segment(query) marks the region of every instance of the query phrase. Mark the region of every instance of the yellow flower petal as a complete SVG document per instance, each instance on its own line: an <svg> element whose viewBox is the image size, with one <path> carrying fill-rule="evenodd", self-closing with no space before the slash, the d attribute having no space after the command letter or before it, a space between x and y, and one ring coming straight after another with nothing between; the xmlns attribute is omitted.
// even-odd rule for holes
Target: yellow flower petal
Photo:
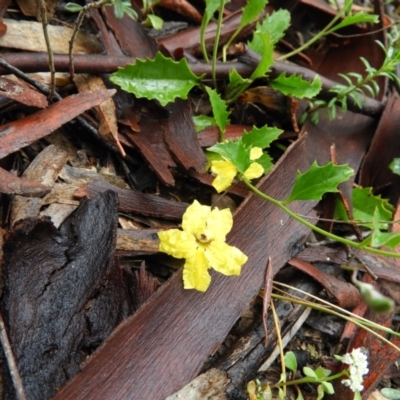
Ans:
<svg viewBox="0 0 400 400"><path fill-rule="evenodd" d="M160 240L159 250L168 254L176 258L183 258L192 257L195 253L197 247L197 243L195 237L187 232L176 229L169 229L171 230L157 232Z"/></svg>
<svg viewBox="0 0 400 400"><path fill-rule="evenodd" d="M259 178L264 172L264 170L262 166L256 162L253 162L245 172L244 175L247 179L251 180L257 178Z"/></svg>
<svg viewBox="0 0 400 400"><path fill-rule="evenodd" d="M237 173L237 169L231 162L227 161L217 160L213 160L211 163L211 171L217 175L212 184L212 185L217 191L219 193L229 188L231 184Z"/></svg>
<svg viewBox="0 0 400 400"><path fill-rule="evenodd" d="M194 235L197 239L207 228L206 222L211 212L211 207L202 205L196 200L185 210L182 220L182 226L183 230Z"/></svg>
<svg viewBox="0 0 400 400"><path fill-rule="evenodd" d="M208 261L205 256L203 246L199 246L194 256L187 259L184 265L183 274L184 289L196 289L204 293L208 288L211 281L211 277L208 272L209 265Z"/></svg>
<svg viewBox="0 0 400 400"><path fill-rule="evenodd" d="M222 241L214 241L208 245L205 251L205 255L208 261L210 266L217 271L223 274L228 275L239 275L241 271L241 266L247 261L248 257L238 249L234 246L230 246Z"/></svg>
<svg viewBox="0 0 400 400"><path fill-rule="evenodd" d="M211 231L210 239L214 240L225 241L225 238L228 232L232 229L233 221L232 215L231 211L227 208L228 209L219 210L218 208L214 208L211 212L207 219L207 230Z"/></svg>
<svg viewBox="0 0 400 400"><path fill-rule="evenodd" d="M255 160L261 157L263 153L263 152L262 148L257 147L253 147L250 151L250 160Z"/></svg>

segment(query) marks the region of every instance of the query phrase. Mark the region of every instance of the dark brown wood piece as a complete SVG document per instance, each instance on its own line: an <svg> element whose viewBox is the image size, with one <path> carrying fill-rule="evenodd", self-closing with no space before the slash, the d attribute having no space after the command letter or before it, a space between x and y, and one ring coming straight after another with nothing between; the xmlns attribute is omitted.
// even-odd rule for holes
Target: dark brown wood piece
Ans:
<svg viewBox="0 0 400 400"><path fill-rule="evenodd" d="M182 387L195 376L210 353L223 341L230 329L263 285L265 266L270 255L273 263L273 275L297 252L308 234L309 230L292 219L275 206L252 194L242 203L235 215L233 229L226 242L237 247L249 256L249 260L244 266L240 277L228 277L214 273L211 287L204 293L182 289L181 271L176 274L131 318L122 323L109 339L91 359L80 374L56 396L54 400L105 399L137 399L142 398L163 399ZM288 196L298 170L305 171L311 164L304 156L304 138L292 145L268 177L261 181L259 188L279 200ZM296 202L291 207L295 212L305 215L315 215L313 209L315 202Z"/></svg>

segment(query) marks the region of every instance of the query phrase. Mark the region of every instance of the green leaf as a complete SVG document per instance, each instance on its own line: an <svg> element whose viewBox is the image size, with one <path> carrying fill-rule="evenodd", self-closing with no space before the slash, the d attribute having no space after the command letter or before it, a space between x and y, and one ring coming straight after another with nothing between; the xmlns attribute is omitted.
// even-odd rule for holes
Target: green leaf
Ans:
<svg viewBox="0 0 400 400"><path fill-rule="evenodd" d="M390 298L385 296L381 293L371 284L363 282L357 280L353 281L359 289L360 293L363 298L365 302L372 311L376 313L382 313L380 314L391 312L394 308L395 304L394 300Z"/></svg>
<svg viewBox="0 0 400 400"><path fill-rule="evenodd" d="M221 155L234 164L237 169L240 173L244 173L252 162L250 159L250 148L244 146L240 139L236 141L227 141L222 143L218 143L212 147L208 148L208 151L215 152Z"/></svg>
<svg viewBox="0 0 400 400"><path fill-rule="evenodd" d="M195 125L196 131L197 132L199 132L211 126L216 126L216 122L214 118L215 117L211 117L203 115L198 115L200 116L193 116L193 120Z"/></svg>
<svg viewBox="0 0 400 400"><path fill-rule="evenodd" d="M324 381L322 382L321 383L322 387L324 392L330 394L334 394L334 390L333 385L329 382Z"/></svg>
<svg viewBox="0 0 400 400"><path fill-rule="evenodd" d="M295 355L292 351L289 351L285 354L284 359L284 360L286 368L287 368L294 372L297 370L297 359Z"/></svg>
<svg viewBox="0 0 400 400"><path fill-rule="evenodd" d="M138 59L134 65L128 65L124 68L120 68L111 76L110 80L126 91L134 94L138 97L144 97L148 99L156 99L164 106L176 98L186 99L189 91L200 82L202 77L197 77L189 68L186 59L176 62L169 58L164 57L161 53L157 53L154 60L142 60Z"/></svg>
<svg viewBox="0 0 400 400"><path fill-rule="evenodd" d="M328 377L331 373L331 371L327 369L325 369L321 366L319 366L315 371L315 372L317 376L320 380L326 378L324 377Z"/></svg>
<svg viewBox="0 0 400 400"><path fill-rule="evenodd" d="M331 162L321 167L317 165L316 161L314 161L309 170L304 173L298 172L294 186L291 194L284 202L285 205L295 200L320 200L323 194L330 192L338 192L337 185L348 180L348 178L354 174L353 169L346 165L335 165Z"/></svg>
<svg viewBox="0 0 400 400"><path fill-rule="evenodd" d="M160 30L162 27L164 22L163 19L153 14L148 14L143 24L146 26L150 26L154 29L156 30Z"/></svg>
<svg viewBox="0 0 400 400"><path fill-rule="evenodd" d="M389 168L393 171L392 172L398 175L400 175L400 158L394 158L392 162L389 164Z"/></svg>
<svg viewBox="0 0 400 400"><path fill-rule="evenodd" d="M228 91L230 92L242 85L250 85L252 82L252 80L242 78L236 70L237 69L233 69L229 71L229 76Z"/></svg>
<svg viewBox="0 0 400 400"><path fill-rule="evenodd" d="M318 379L316 374L315 374L314 370L313 370L309 367L304 367L303 370L304 375L308 377L313 378L316 380Z"/></svg>
<svg viewBox="0 0 400 400"><path fill-rule="evenodd" d="M228 125L230 112L227 111L227 105L225 102L216 91L206 86L206 90L209 96L211 105L212 107L213 113L216 123L219 128L221 132L224 132L227 125Z"/></svg>
<svg viewBox="0 0 400 400"><path fill-rule="evenodd" d="M391 221L394 210L394 208L387 199L383 199L379 196L374 196L372 193L372 188L361 188L357 187L352 189L352 194L353 216L358 225L372 228L373 226L372 221L375 210L378 208L380 215L381 221ZM349 219L342 202L339 198L336 204L336 206L334 218L340 220L347 220ZM380 229L388 229L388 224L384 223L379 224Z"/></svg>
<svg viewBox="0 0 400 400"><path fill-rule="evenodd" d="M331 29L330 28L329 32L332 32L347 26L359 23L371 23L375 24L379 22L379 17L378 15L370 14L369 14L362 11L355 13L356 14L346 16L340 23L336 25Z"/></svg>
<svg viewBox="0 0 400 400"><path fill-rule="evenodd" d="M396 400L400 399L400 390L391 388L385 388L381 389L381 394L387 398L388 399L392 400Z"/></svg>
<svg viewBox="0 0 400 400"><path fill-rule="evenodd" d="M242 139L243 144L247 146L254 147L267 148L275 140L276 140L283 131L283 130L273 127L265 126L261 128L252 127L254 128L248 133L244 133Z"/></svg>
<svg viewBox="0 0 400 400"><path fill-rule="evenodd" d="M283 72L279 77L269 82L272 88L281 92L286 95L290 95L299 98L312 98L316 96L320 91L322 87L321 80L317 74L312 82L304 80L301 76L292 75L287 77Z"/></svg>
<svg viewBox="0 0 400 400"><path fill-rule="evenodd" d="M263 77L268 72L270 67L274 64L273 55L273 45L270 37L267 35L260 32L255 32L253 36L253 40L255 37L258 42L258 47L256 51L261 55L261 60L255 70L251 75L250 80L254 80L258 78Z"/></svg>
<svg viewBox="0 0 400 400"><path fill-rule="evenodd" d="M383 246L391 248L396 248L400 243L400 234L398 233L382 232L379 228L381 218L379 209L377 208L375 211L373 218L373 229L372 233L362 244L368 244L373 247L379 247Z"/></svg>
<svg viewBox="0 0 400 400"><path fill-rule="evenodd" d="M272 158L267 154L269 153L264 152L261 157L255 160L253 160L262 166L264 170L264 174L268 173L272 168L274 164L273 165Z"/></svg>
<svg viewBox="0 0 400 400"><path fill-rule="evenodd" d="M123 17L124 13L124 7L123 0L114 0L114 15L117 19L121 19Z"/></svg>
<svg viewBox="0 0 400 400"><path fill-rule="evenodd" d="M70 12L79 12L84 8L80 5L72 2L70 2L65 5L65 9Z"/></svg>
<svg viewBox="0 0 400 400"><path fill-rule="evenodd" d="M290 26L290 18L291 20L290 12L284 9L279 9L271 14L266 16L262 23L258 23L256 26L256 30L266 34L270 36L272 44L274 45L284 36L285 32Z"/></svg>
<svg viewBox="0 0 400 400"><path fill-rule="evenodd" d="M267 3L267 0L248 0L247 4L246 5L243 10L242 17L240 23L239 29L241 29L252 22L263 10Z"/></svg>

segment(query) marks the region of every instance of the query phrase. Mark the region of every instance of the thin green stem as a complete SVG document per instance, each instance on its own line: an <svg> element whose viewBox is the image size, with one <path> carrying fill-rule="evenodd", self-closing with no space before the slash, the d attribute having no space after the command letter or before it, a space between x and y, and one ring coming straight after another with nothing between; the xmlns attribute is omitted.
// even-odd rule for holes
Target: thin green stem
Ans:
<svg viewBox="0 0 400 400"><path fill-rule="evenodd" d="M323 37L333 32L335 29L330 30L342 16L346 11L345 7L343 7L327 26L324 27L321 31L308 41L298 48L292 51L277 58L278 61L282 61L302 52L302 51L306 49Z"/></svg>
<svg viewBox="0 0 400 400"><path fill-rule="evenodd" d="M224 5L224 0L220 0L220 8L217 23L217 25L215 37L213 49L212 62L212 79L214 87L216 87L216 66L218 50L219 41L222 28L222 24Z"/></svg>
<svg viewBox="0 0 400 400"><path fill-rule="evenodd" d="M396 258L400 258L400 253L396 253L373 248L369 246L366 246L362 243L353 241L336 235L314 225L296 214L287 207L282 202L267 195L259 190L254 186L246 178L242 177L242 180L247 187L262 198L274 204L280 208L291 217L314 231L324 236L339 242L355 248L364 250L372 253Z"/></svg>
<svg viewBox="0 0 400 400"><path fill-rule="evenodd" d="M305 377L290 381L283 382L272 385L270 386L273 387L279 387L307 383L319 383L323 382L330 381L340 378L342 376L347 375L347 370L343 370L343 371L331 376L320 378Z"/></svg>

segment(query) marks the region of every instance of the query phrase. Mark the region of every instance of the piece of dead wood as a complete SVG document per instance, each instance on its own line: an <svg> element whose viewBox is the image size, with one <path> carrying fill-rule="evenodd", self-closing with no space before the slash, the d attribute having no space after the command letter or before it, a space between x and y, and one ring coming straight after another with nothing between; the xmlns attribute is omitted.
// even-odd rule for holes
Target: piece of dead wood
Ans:
<svg viewBox="0 0 400 400"><path fill-rule="evenodd" d="M94 200L83 200L79 208L62 226L59 232L46 220L24 220L5 238L4 253L4 269L5 287L1 305L8 332L19 370L29 399L45 400L54 395L57 389L78 371L79 365L87 356L131 310L126 283L114 256L117 222L117 197L113 192L99 194Z"/></svg>
<svg viewBox="0 0 400 400"><path fill-rule="evenodd" d="M44 108L48 106L48 102L46 96L36 90L31 88L25 83L15 78L15 80L4 77L0 77L0 96L8 98L29 106L34 106L40 108Z"/></svg>
<svg viewBox="0 0 400 400"><path fill-rule="evenodd" d="M43 32L43 28L40 22L33 21L6 19L2 19L7 27L7 33L0 38L0 47L7 48L39 52L47 52L47 49ZM65 26L60 26L48 25L48 31L52 49L56 53L68 54L69 48L69 41L72 35L72 28ZM80 31L74 44L74 53L102 53L102 47L95 35L81 32Z"/></svg>
<svg viewBox="0 0 400 400"><path fill-rule="evenodd" d="M131 256L136 256L140 255L153 254L159 251L159 240L157 235L158 229L142 229L132 230L122 229L118 229L117 236L117 242L116 246L118 255Z"/></svg>
<svg viewBox="0 0 400 400"><path fill-rule="evenodd" d="M68 154L61 149L53 145L50 145L40 152L23 173L23 177L29 179L36 181L47 187L52 188L56 180L61 169L67 161ZM12 201L11 206L11 219L10 223L12 227L18 220L30 217L36 219L43 203L43 199L38 197L30 198L19 196L15 196Z"/></svg>
<svg viewBox="0 0 400 400"><path fill-rule="evenodd" d="M259 318L250 326L219 360L211 365L212 368L216 368L226 373L229 379L229 384L226 389L226 393L230 399L241 400L247 400L247 396L245 393L245 386L249 380L254 379L258 372L265 372L279 355L279 347L277 340L275 325L272 314L270 314L266 322L268 334L268 343L265 347L265 344L263 321ZM286 346L302 326L309 314L311 309L282 300L274 300L275 309L281 325L281 335L283 346ZM307 298L307 296L300 293L294 289L301 289L306 293L317 295L320 291L320 286L315 282L305 278L297 276L292 278L287 284L294 288L283 290L289 295L294 295L303 298Z"/></svg>
<svg viewBox="0 0 400 400"><path fill-rule="evenodd" d="M363 300L355 286L347 282L341 280L331 275L326 274L311 264L304 261L298 258L294 257L288 263L297 269L307 274L318 282L326 289L328 293L336 299L339 307L346 308L352 308L359 304Z"/></svg>
<svg viewBox="0 0 400 400"><path fill-rule="evenodd" d="M163 198L152 194L148 194L133 190L125 189L121 189L106 182L98 180L87 185L83 188L76 191L75 196L80 198L86 196L91 199L99 193L109 190L112 190L118 194L119 202L119 210L126 212L130 212L148 216L170 219L180 219L188 206L187 203L172 201Z"/></svg>
<svg viewBox="0 0 400 400"><path fill-rule="evenodd" d="M96 399L100 396L104 399L121 399L144 398L163 399L182 387L196 376L208 356L225 337L230 329L263 285L264 267L270 255L273 261L274 274L296 253L307 235L309 230L292 219L279 209L254 195L250 195L237 210L232 231L228 237L228 243L236 246L250 257L244 268L240 277L228 277L214 273L211 286L206 293L183 290L181 272L176 274L131 318L125 321L83 368L83 372L79 375L57 395L54 399ZM290 193L297 171L305 171L312 163L304 157L305 137L291 146L269 175L261 181L259 188L275 198L283 199ZM295 202L291 207L295 212L306 215L314 215L313 208L316 202Z"/></svg>
<svg viewBox="0 0 400 400"><path fill-rule="evenodd" d="M72 95L62 100L43 110L19 120L0 126L0 159L24 147L45 136L83 112L101 103L110 97L115 93L115 89L110 90L94 91L89 91L75 95Z"/></svg>
<svg viewBox="0 0 400 400"><path fill-rule="evenodd" d="M12 194L16 194L26 196L42 196L49 192L51 189L50 187L46 187L39 183L25 178L20 178L16 176L1 168L0 169L0 193Z"/></svg>
<svg viewBox="0 0 400 400"><path fill-rule="evenodd" d="M362 167L360 171L360 184L364 187L373 187L383 193L383 197L389 198L392 204L397 204L400 194L400 176L394 173L389 169L389 165L395 157L400 157L400 140L398 132L398 128L400 121L400 100L395 96L390 96L385 108L368 152L364 159Z"/></svg>

